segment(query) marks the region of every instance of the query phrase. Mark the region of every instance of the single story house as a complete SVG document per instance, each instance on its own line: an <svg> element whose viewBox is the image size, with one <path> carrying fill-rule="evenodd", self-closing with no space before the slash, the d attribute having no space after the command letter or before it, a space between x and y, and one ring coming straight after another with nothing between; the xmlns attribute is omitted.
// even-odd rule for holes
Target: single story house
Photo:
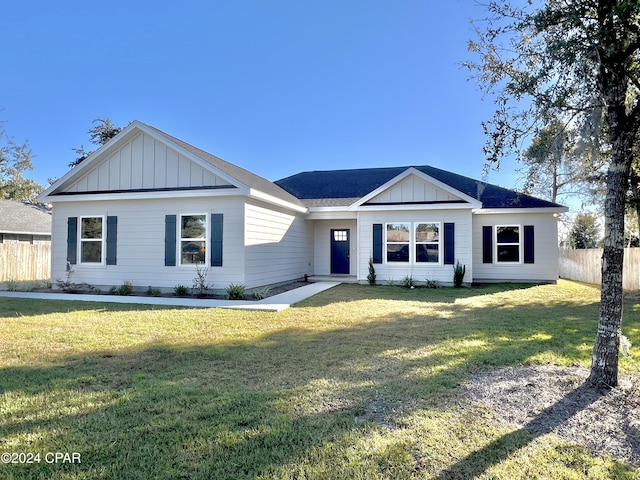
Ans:
<svg viewBox="0 0 640 480"><path fill-rule="evenodd" d="M450 285L456 261L466 266L465 282L523 281L554 282L558 279L557 217L566 207L429 166L417 166L305 172L272 182L184 142L142 122L135 121L46 190L39 200L53 204L52 280L64 279L69 268L74 271L74 280L101 287L119 285L128 280L140 288L153 287L171 289L178 285L191 286L197 266L208 268L208 280L218 289L237 282L249 288L279 283L308 276L343 276L366 284L371 259L379 281L398 281L409 275L418 281L433 280Z"/></svg>
<svg viewBox="0 0 640 480"><path fill-rule="evenodd" d="M0 243L12 243L47 244L51 242L52 217L51 212L41 205L26 202L22 202L11 200L0 200Z"/></svg>

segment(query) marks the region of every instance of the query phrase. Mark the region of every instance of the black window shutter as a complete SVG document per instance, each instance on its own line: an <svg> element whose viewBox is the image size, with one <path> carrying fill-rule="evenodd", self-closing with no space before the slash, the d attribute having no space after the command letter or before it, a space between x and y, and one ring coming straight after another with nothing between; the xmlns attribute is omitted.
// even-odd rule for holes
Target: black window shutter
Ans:
<svg viewBox="0 0 640 480"><path fill-rule="evenodd" d="M106 244L106 265L117 265L117 216L107 216Z"/></svg>
<svg viewBox="0 0 640 480"><path fill-rule="evenodd" d="M77 217L69 217L68 220L67 245L67 262L70 264L77 264Z"/></svg>
<svg viewBox="0 0 640 480"><path fill-rule="evenodd" d="M492 244L493 236L493 226L483 226L482 234L483 248L483 263L493 263L493 248Z"/></svg>
<svg viewBox="0 0 640 480"><path fill-rule="evenodd" d="M453 265L455 262L455 223L444 223L444 264L449 264Z"/></svg>
<svg viewBox="0 0 640 480"><path fill-rule="evenodd" d="M372 259L373 263L378 264L383 263L383 235L382 224L373 224L373 252Z"/></svg>
<svg viewBox="0 0 640 480"><path fill-rule="evenodd" d="M211 265L212 267L219 266L223 266L223 214L211 214Z"/></svg>
<svg viewBox="0 0 640 480"><path fill-rule="evenodd" d="M176 266L176 248L177 222L176 215L165 215L165 266Z"/></svg>
<svg viewBox="0 0 640 480"><path fill-rule="evenodd" d="M524 225L524 263L530 264L534 264L534 253L535 249L534 240L534 225Z"/></svg>

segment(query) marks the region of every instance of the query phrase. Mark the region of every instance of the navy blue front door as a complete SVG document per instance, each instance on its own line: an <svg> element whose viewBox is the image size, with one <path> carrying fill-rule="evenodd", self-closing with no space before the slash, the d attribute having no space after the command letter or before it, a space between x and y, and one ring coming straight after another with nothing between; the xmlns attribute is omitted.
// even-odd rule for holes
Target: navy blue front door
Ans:
<svg viewBox="0 0 640 480"><path fill-rule="evenodd" d="M350 274L349 261L350 243L349 239L350 233L350 229L331 229L331 274Z"/></svg>

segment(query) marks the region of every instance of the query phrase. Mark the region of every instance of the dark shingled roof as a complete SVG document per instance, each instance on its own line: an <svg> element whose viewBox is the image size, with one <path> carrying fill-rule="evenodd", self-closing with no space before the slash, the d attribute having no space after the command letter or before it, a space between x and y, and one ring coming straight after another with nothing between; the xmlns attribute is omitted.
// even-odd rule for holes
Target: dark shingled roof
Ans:
<svg viewBox="0 0 640 480"><path fill-rule="evenodd" d="M361 198L402 173L411 166L399 167L377 168L303 172L274 182L279 186L301 200ZM457 190L482 202L484 208L562 208L562 206L552 202L519 193L508 189L426 165L412 167L425 174Z"/></svg>

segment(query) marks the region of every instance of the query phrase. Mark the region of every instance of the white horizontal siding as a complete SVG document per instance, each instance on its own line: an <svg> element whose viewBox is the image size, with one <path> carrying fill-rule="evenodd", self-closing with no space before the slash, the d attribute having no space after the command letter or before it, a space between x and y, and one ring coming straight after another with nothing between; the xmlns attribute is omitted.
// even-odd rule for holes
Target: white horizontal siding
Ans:
<svg viewBox="0 0 640 480"><path fill-rule="evenodd" d="M94 159L95 167L77 180L64 191L75 193L80 192L139 189L147 189L214 186L226 186L230 183L211 172L146 134L142 133L114 151L104 152L104 159Z"/></svg>
<svg viewBox="0 0 640 480"><path fill-rule="evenodd" d="M470 282L473 277L471 210L427 210L425 211L415 211L360 213L358 222L359 236L358 279L362 282L367 280L369 258L373 256L373 224L379 224L405 222L413 223L418 222L439 222L441 226L441 263L444 259L444 223L454 223L455 247L455 259L467 267L464 282ZM378 282L385 282L391 280L396 282L409 275L416 281L435 280L444 284L449 284L453 282L453 266L444 264L406 263L386 262L386 253L383 245L383 263L374 265Z"/></svg>
<svg viewBox="0 0 640 480"><path fill-rule="evenodd" d="M213 199L202 198L183 200L178 199L159 202L152 200L80 202L60 203L54 204L52 280L66 279L67 218L96 215L106 216L111 215L118 217L117 238L117 265L91 266L78 264L74 266L73 282L85 282L97 286L120 285L127 280L133 282L135 287L165 287L172 288L180 284L191 288L195 274L195 266L185 266L165 267L164 258L165 215L222 213L224 217L223 240L223 267L210 267L208 280L217 288L222 288L232 282L244 283L243 230L243 200L217 197Z"/></svg>
<svg viewBox="0 0 640 480"><path fill-rule="evenodd" d="M313 273L313 225L300 214L277 209L266 205L253 202L245 204L245 222L244 241L245 263L245 283L249 288L296 279Z"/></svg>
<svg viewBox="0 0 640 480"><path fill-rule="evenodd" d="M557 281L559 273L559 252L557 236L557 219L550 213L534 213L530 214L482 214L474 215L473 219L474 263L473 274L474 281L523 281ZM492 226L495 230L495 225L534 225L534 264L517 263L513 264L495 263L483 263L483 243L482 232L483 226ZM495 231L492 240L495 260ZM521 250L523 245L521 238Z"/></svg>

